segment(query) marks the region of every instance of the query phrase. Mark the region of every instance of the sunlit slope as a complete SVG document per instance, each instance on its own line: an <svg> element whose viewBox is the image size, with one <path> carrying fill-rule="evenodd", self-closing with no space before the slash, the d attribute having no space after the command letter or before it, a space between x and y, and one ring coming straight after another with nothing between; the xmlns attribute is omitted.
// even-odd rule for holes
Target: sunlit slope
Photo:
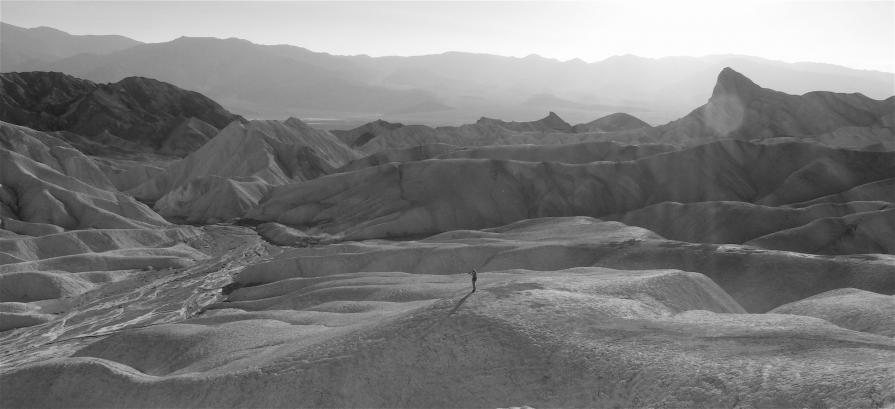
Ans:
<svg viewBox="0 0 895 409"><path fill-rule="evenodd" d="M166 217L194 222L212 222L231 219L242 215L246 209L256 204L271 187L297 181L312 179L326 174L356 158L357 154L328 132L314 129L294 118L284 121L251 121L247 124L233 123L197 151L168 167L161 173L132 189L130 193L142 200L155 202L155 209Z"/></svg>
<svg viewBox="0 0 895 409"><path fill-rule="evenodd" d="M634 161L573 164L476 159L455 159L388 164L275 188L258 206L247 213L246 217L264 221L274 221L315 232L355 239L430 234L454 229L490 227L533 217L581 215L599 217L624 213L662 202L738 201L773 206L803 202L895 176L895 154L831 149L809 144L760 145L739 141L721 141L684 150L646 157Z"/></svg>
<svg viewBox="0 0 895 409"><path fill-rule="evenodd" d="M3 289L0 299L0 327L4 330L53 321L58 313L71 307L61 307L65 300L143 270L184 268L208 256L187 244L203 234L198 228L172 226L147 206L118 191L94 161L53 135L0 122L0 225L0 285Z"/></svg>
<svg viewBox="0 0 895 409"><path fill-rule="evenodd" d="M891 291L894 270L890 261L809 256L732 247L722 248L665 241L647 230L585 218L531 220L489 230L451 232L420 241L351 243L287 251L269 262L255 264L239 272L226 300L187 321L126 330L88 342L70 352L1 371L0 382L12 406L58 407L83 406L343 407L616 406L620 407L766 405L798 406L807 401L854 407L895 401L889 385L893 343L889 337L849 330L815 317L775 314L744 314L741 304L775 306L806 297L790 291L826 292L830 285L863 285L873 291ZM701 259L709 276L669 267L675 262L693 263ZM472 294L466 271L473 266L479 269L478 290ZM728 285L742 290L733 298L722 289ZM612 262L627 265L621 270L603 267ZM797 289L785 283L786 278L802 283ZM665 264L660 270L645 266L650 262Z"/></svg>

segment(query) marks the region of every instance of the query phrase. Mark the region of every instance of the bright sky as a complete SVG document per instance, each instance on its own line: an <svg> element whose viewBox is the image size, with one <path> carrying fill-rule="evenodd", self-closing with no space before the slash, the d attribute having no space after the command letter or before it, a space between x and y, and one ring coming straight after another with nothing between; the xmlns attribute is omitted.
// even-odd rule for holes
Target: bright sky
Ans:
<svg viewBox="0 0 895 409"><path fill-rule="evenodd" d="M614 55L631 54L647 57L743 54L791 62L800 61L824 62L858 68L895 72L895 1L697 1L677 0L655 1L532 2L236 2L207 1L193 2L158 1L148 2L103 1L93 2L4 1L0 2L0 21L24 27L49 26L74 34L120 34L145 42L165 42L181 36L237 37L264 44L291 44L334 54L415 55L457 51L479 52L520 57L533 54L564 60L576 58L594 62Z"/></svg>

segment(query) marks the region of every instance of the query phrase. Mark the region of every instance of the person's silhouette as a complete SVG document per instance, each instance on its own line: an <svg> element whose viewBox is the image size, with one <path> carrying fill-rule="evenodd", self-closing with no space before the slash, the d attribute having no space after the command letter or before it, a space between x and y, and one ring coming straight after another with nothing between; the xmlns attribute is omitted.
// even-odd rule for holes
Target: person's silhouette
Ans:
<svg viewBox="0 0 895 409"><path fill-rule="evenodd" d="M472 271L467 273L471 275L472 287L473 287L472 292L474 292L476 291L477 271L474 267Z"/></svg>

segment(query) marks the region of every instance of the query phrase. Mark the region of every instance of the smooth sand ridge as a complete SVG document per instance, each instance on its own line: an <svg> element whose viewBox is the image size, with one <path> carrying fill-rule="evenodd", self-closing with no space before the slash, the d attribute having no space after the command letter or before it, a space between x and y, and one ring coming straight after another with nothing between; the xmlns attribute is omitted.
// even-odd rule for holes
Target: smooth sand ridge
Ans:
<svg viewBox="0 0 895 409"><path fill-rule="evenodd" d="M890 203L895 203L895 178L888 178L854 187L844 191L803 202L790 204L787 206L796 207L805 207L820 203L841 203L867 201L880 201Z"/></svg>
<svg viewBox="0 0 895 409"><path fill-rule="evenodd" d="M324 247L331 250L299 249L287 251L278 259L246 267L235 280L243 285L272 282L296 275L310 277L327 274L344 274L365 271L400 271L417 274L459 274L476 267L481 271L497 271L516 268L547 271L583 266L594 266L622 269L677 269L705 274L720 286L749 312L765 312L781 305L837 288L854 287L885 294L895 293L895 266L890 256L831 257L767 250L744 246L696 244L664 240L650 231L613 222L604 222L587 217L535 219L517 222L504 227L479 231L454 231L411 242L353 242Z"/></svg>
<svg viewBox="0 0 895 409"><path fill-rule="evenodd" d="M819 254L895 253L891 237L895 236L895 218L890 211L895 208L895 203L876 201L867 202L822 203L800 208L763 206L744 202L705 202L687 203L665 202L629 212L621 216L612 216L607 218L652 230L666 238L692 242L715 243L745 243L771 249L794 250L796 242L805 242L801 247L802 252ZM796 237L792 236L772 242L762 236L782 234L784 230L799 228L820 219L830 222L840 220L844 230L852 226L868 237L863 242L852 245L853 251L839 251L843 246L832 246L824 244L836 241L841 234L817 234L813 240L801 236L819 232L813 229ZM849 224L859 214L862 221L874 214L878 225L867 222ZM809 244L803 240L822 242L815 244Z"/></svg>
<svg viewBox="0 0 895 409"><path fill-rule="evenodd" d="M490 227L532 217L582 215L598 217L622 213L663 202L743 201L772 206L806 201L895 176L895 153L853 151L825 148L808 144L783 144L770 146L738 141L720 141L684 150L665 153L625 162L597 162L579 165L474 159L453 159L392 164L277 187L256 207L246 214L247 218L282 223L314 233L341 234L347 239L360 239L429 234L455 229Z"/></svg>
<svg viewBox="0 0 895 409"><path fill-rule="evenodd" d="M801 300L777 307L770 313L811 316L827 320L841 327L863 332L878 334L895 338L895 296L882 294L851 288L843 288L826 292Z"/></svg>
<svg viewBox="0 0 895 409"><path fill-rule="evenodd" d="M181 244L166 248L125 248L110 252L84 254L108 259L108 253L127 255L119 261L134 264L123 270L103 270L104 264L96 261L87 264L83 272L61 271L27 271L0 273L0 320L6 329L19 328L0 333L0 368L9 369L27 362L39 361L73 351L103 334L112 333L126 327L139 327L159 323L179 321L193 315L220 297L220 289L230 281L233 270L255 261L270 250L255 234L242 228L210 226L193 230L201 233L186 240L191 249ZM153 265L160 257L147 257L158 251L169 254L176 250L187 253L185 257L194 258L177 265ZM75 270L79 263L59 263L58 267ZM42 319L24 322L23 315Z"/></svg>
<svg viewBox="0 0 895 409"><path fill-rule="evenodd" d="M645 229L580 217L528 220L484 231L454 231L419 241L371 241L289 250L267 263L253 263L236 275L238 284L225 301L186 321L127 330L80 343L76 350L2 371L0 383L11 406L42 407L72 406L355 407L497 407L525 405L555 407L717 407L741 405L794 407L808 403L853 407L895 403L889 366L895 346L891 338L845 329L815 317L777 314L749 314L715 282L730 284L731 277L757 283L787 276L786 264L800 271L799 284L815 289L848 281L869 283L895 280L895 265L890 261L815 256L664 241ZM742 271L743 259L708 262L717 272L727 266L738 271L726 280L668 268L674 258L693 260L698 252L709 258L747 252L756 270ZM618 260L630 266L623 270L594 266L559 265L581 260L584 253L606 261ZM741 295L790 291L789 284L778 281L764 288L752 287ZM471 294L469 276L461 273L471 265L479 267L478 291ZM839 276L818 273L818 263L842 265ZM632 259L667 265L657 270L632 265ZM676 251L662 260L655 255L666 249Z"/></svg>
<svg viewBox="0 0 895 409"><path fill-rule="evenodd" d="M234 122L202 147L185 158L167 167L164 171L129 191L138 199L155 202L155 209L164 216L191 222L214 222L239 217L272 187L298 180L308 180L329 173L353 159L358 155L328 132L311 128L296 118L284 121L251 121L245 124Z"/></svg>
<svg viewBox="0 0 895 409"><path fill-rule="evenodd" d="M819 219L798 227L783 230L750 240L747 244L768 248L819 254L851 254L872 253L895 254L895 209L888 205L886 210L857 213L837 218L833 217Z"/></svg>

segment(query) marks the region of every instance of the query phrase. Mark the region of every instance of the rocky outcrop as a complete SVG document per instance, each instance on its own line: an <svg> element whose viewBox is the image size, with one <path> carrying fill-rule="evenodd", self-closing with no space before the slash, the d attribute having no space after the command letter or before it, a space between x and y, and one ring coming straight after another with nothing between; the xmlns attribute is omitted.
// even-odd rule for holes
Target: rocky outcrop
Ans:
<svg viewBox="0 0 895 409"><path fill-rule="evenodd" d="M130 77L113 84L96 84L60 73L47 72L0 73L0 120L44 131L69 131L109 145L116 137L157 152L182 156L198 148L223 127L242 118L229 112L213 101L196 92L187 91L166 83L147 78ZM128 146L117 146L128 151Z"/></svg>
<svg viewBox="0 0 895 409"><path fill-rule="evenodd" d="M508 122L497 119L483 117L476 122L477 125L490 126L497 126L517 132L573 132L573 127L553 112L549 112L547 116L539 120L528 122Z"/></svg>
<svg viewBox="0 0 895 409"><path fill-rule="evenodd" d="M199 229L171 225L146 205L119 191L94 161L63 141L49 134L10 124L0 122L0 289L0 327L2 331L53 322L71 306L65 300L93 290L130 273L147 269L185 268L207 256L185 243L202 235Z"/></svg>
<svg viewBox="0 0 895 409"><path fill-rule="evenodd" d="M581 134L575 133L573 127L560 118L557 114L550 112L548 116L537 121L523 122L510 122L489 118L481 118L476 123L457 126L444 126L435 128L423 125L410 125L392 124L382 121L373 122L351 130L336 132L345 140L352 140L351 144L360 151L369 154L385 151L402 149L425 145L445 144L457 146L477 146L530 144L545 145L579 143L594 140L593 135L587 133Z"/></svg>
<svg viewBox="0 0 895 409"><path fill-rule="evenodd" d="M808 144L784 144L768 146L738 141L723 141L625 162L596 162L583 164L543 163L485 159L456 159L384 165L275 188L247 217L264 221L272 221L352 239L428 234L455 229L488 227L534 217L582 215L598 217L627 212L661 202L741 201L772 206L801 202L895 176L895 153L836 150Z"/></svg>
<svg viewBox="0 0 895 409"><path fill-rule="evenodd" d="M164 216L192 222L204 222L226 220L242 216L247 209L255 205L271 187L293 182L313 179L332 172L357 157L356 153L328 132L315 129L294 118L283 121L251 121L245 124L233 123L202 147L185 158L169 166L162 172L129 192L139 199L155 203L155 208Z"/></svg>
<svg viewBox="0 0 895 409"><path fill-rule="evenodd" d="M657 142L679 144L694 144L727 138L747 140L759 140L778 137L795 137L803 140L821 137L821 141L836 147L853 147L856 143L845 137L850 133L866 139L861 131L856 132L855 128L892 128L888 118L895 109L895 97L882 100L875 100L860 94L846 94L820 91L810 92L803 95L791 95L761 87L743 75L729 68L724 68L719 75L711 97L707 103L682 118L658 127L610 134L611 140L626 141ZM843 128L853 130L843 132Z"/></svg>
<svg viewBox="0 0 895 409"><path fill-rule="evenodd" d="M68 229L99 228L131 228L164 226L168 224L148 207L129 196L118 192L94 162L64 142L47 134L0 122L0 160L0 184L2 188L0 216L32 223L41 223L55 225Z"/></svg>

